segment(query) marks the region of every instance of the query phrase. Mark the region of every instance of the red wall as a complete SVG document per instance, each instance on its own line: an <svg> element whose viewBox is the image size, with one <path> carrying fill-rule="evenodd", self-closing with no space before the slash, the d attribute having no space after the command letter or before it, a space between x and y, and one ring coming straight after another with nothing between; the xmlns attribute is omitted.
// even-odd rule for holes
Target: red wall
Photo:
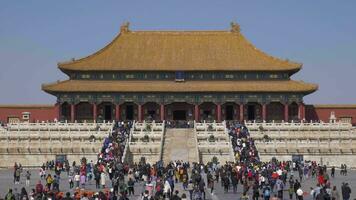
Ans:
<svg viewBox="0 0 356 200"><path fill-rule="evenodd" d="M18 117L22 122L22 113L25 112L29 112L30 114L30 122L43 121L54 121L55 118L58 119L58 106L54 105L0 105L0 121L3 122L7 123L8 121L8 117Z"/></svg>
<svg viewBox="0 0 356 200"><path fill-rule="evenodd" d="M337 120L341 117L352 117L352 123L355 127L356 123L356 105L307 105L306 108L306 119L307 121L314 120L312 121L319 120L326 122L329 122L329 117L330 119L331 112L334 112L337 119Z"/></svg>

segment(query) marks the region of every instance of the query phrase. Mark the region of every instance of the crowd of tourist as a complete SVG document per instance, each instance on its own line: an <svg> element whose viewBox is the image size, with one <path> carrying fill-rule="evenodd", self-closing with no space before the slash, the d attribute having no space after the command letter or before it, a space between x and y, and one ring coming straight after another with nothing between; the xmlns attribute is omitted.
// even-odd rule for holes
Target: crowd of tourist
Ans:
<svg viewBox="0 0 356 200"><path fill-rule="evenodd" d="M48 162L40 168L40 180L29 194L24 186L21 191L9 190L5 197L6 200L39 199L77 199L86 200L90 199L111 200L125 200L136 195L140 195L142 200L161 199L186 200L205 200L208 195L216 195L215 188L220 184L225 193L236 193L236 199L246 200L251 199L255 200L262 199L266 200L289 199L296 199L300 200L309 195L314 200L350 200L351 188L346 182L338 189L332 182L335 172L335 168L330 169L315 162L281 162L274 158L268 162L261 162L256 146L246 127L238 123L229 125L229 133L236 162L219 163L217 158L208 163L189 163L181 160L168 163L159 162L152 164L146 163L143 157L139 163L129 164L122 162L122 157L131 126L131 123L116 123L112 132L104 141L96 162L88 161L84 158L77 165L74 161L70 167L68 162L56 163ZM23 172L22 166L16 164L14 168L14 183L18 184L20 176ZM305 181L311 179L317 183L308 191L303 185ZM69 184L69 188L75 190L73 194L61 191L60 185ZM95 181L96 192L87 190L87 184ZM60 178L63 172L68 173L68 183ZM26 177L30 181L32 174L27 170ZM345 164L342 174L347 173ZM53 177L49 172L54 169ZM241 195L237 192L240 187ZM179 190L180 186L184 189ZM331 177L328 176L331 171Z"/></svg>

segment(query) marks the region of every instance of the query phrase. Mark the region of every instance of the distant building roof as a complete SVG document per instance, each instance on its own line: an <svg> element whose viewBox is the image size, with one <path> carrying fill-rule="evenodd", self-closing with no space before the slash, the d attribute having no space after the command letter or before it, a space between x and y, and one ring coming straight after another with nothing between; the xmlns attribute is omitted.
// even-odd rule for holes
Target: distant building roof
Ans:
<svg viewBox="0 0 356 200"><path fill-rule="evenodd" d="M50 93L59 92L298 92L308 94L318 89L317 85L291 80L255 81L188 81L184 82L166 81L107 81L85 80L68 80L57 83L45 85L41 86L43 90Z"/></svg>
<svg viewBox="0 0 356 200"><path fill-rule="evenodd" d="M102 49L95 53L87 57L81 59L64 62L58 64L59 68L64 71L70 70L77 71L160 71L288 71L292 73L296 72L301 69L302 64L289 61L273 57L259 50L253 45L240 33L240 29L237 24L232 23L231 31L130 31L127 23L121 27L121 33L110 43Z"/></svg>

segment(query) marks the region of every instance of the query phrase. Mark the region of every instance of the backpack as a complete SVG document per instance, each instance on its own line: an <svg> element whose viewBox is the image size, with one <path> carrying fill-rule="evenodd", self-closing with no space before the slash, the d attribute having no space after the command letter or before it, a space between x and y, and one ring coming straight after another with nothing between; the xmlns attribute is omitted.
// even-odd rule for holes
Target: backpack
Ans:
<svg viewBox="0 0 356 200"><path fill-rule="evenodd" d="M13 194L12 193L8 193L5 198L5 200L15 200L15 198Z"/></svg>
<svg viewBox="0 0 356 200"><path fill-rule="evenodd" d="M267 188L264 192L264 196L267 197L271 196L270 195L270 190L268 189Z"/></svg>

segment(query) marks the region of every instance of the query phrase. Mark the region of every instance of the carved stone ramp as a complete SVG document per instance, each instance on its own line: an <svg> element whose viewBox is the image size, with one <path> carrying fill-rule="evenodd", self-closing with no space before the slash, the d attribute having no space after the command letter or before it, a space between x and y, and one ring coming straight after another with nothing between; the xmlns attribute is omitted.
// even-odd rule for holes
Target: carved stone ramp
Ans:
<svg viewBox="0 0 356 200"><path fill-rule="evenodd" d="M164 143L163 152L163 160L165 164L169 163L171 161L178 160L189 161L190 163L199 161L199 157L197 149L196 137L195 134L194 129L190 128L188 129L184 128L174 128L172 129L166 129L165 139Z"/></svg>

